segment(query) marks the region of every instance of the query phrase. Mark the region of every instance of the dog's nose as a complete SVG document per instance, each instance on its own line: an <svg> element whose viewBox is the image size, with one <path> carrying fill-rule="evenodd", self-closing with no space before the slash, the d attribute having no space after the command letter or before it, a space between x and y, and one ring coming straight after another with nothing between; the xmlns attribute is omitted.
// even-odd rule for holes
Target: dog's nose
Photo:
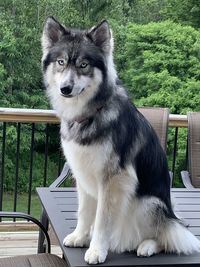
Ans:
<svg viewBox="0 0 200 267"><path fill-rule="evenodd" d="M72 92L73 86L71 85L67 85L69 86L62 87L60 90L63 95L67 96Z"/></svg>

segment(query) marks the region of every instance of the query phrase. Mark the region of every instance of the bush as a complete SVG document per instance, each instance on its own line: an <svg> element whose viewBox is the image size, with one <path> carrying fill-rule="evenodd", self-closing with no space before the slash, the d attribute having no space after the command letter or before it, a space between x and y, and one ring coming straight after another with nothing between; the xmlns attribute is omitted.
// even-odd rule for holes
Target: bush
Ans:
<svg viewBox="0 0 200 267"><path fill-rule="evenodd" d="M130 90L132 96L139 105L160 106L170 107L172 113L182 113L190 110L194 111L200 109L200 92L199 88L200 84L200 32L189 26L184 26L168 21L157 23L152 23L145 25L141 25L129 24L126 33L126 39L124 53L123 57L124 67L121 71L121 76Z"/></svg>

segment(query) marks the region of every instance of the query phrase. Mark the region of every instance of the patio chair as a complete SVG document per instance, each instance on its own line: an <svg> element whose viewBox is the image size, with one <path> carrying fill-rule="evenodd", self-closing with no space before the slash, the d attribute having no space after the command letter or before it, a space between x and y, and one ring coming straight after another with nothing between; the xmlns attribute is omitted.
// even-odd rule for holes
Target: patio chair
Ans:
<svg viewBox="0 0 200 267"><path fill-rule="evenodd" d="M187 114L188 118L188 169L187 171L183 171L181 172L181 176L183 183L186 188L190 188L200 187L200 112L191 112Z"/></svg>
<svg viewBox="0 0 200 267"><path fill-rule="evenodd" d="M167 136L169 117L169 109L167 108L148 107L142 107L144 108L139 108L139 110L143 115L150 123L154 129L160 141L162 147L166 152L167 142Z"/></svg>
<svg viewBox="0 0 200 267"><path fill-rule="evenodd" d="M154 129L160 141L160 143L165 152L166 152L167 146L167 136L168 132L169 114L169 109L167 108L149 107L142 107L144 108L139 108L139 110L150 123ZM172 187L173 175L172 171L169 171L169 173L171 180L171 185Z"/></svg>
<svg viewBox="0 0 200 267"><path fill-rule="evenodd" d="M47 246L46 245L47 251L48 253L39 254L33 255L27 255L4 258L0 258L0 267L66 267L68 266L66 262L62 259L55 255L51 254L50 253L51 249L50 244L50 239L48 233L45 229L45 228L38 220L27 214L18 212L5 212L1 211L0 214L0 218L20 218L29 220L38 225L41 230L46 238Z"/></svg>

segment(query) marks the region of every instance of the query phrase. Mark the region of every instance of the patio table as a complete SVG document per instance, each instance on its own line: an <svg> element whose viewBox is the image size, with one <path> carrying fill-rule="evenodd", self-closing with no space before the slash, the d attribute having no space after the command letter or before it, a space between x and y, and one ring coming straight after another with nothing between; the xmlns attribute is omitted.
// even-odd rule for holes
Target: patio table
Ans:
<svg viewBox="0 0 200 267"><path fill-rule="evenodd" d="M73 231L77 222L76 213L78 206L78 204L76 188L37 188L37 192L41 201L43 207L54 230L60 244L64 257L67 262L69 267L83 267L88 265L84 260L84 255L87 248L69 248L64 246L62 242L65 236ZM153 266L155 267L160 266L165 267L169 266L173 267L180 266L200 266L200 252L189 256L183 255L167 254L161 253L148 258L142 257L137 257L134 251L120 254L110 253L109 254L105 262L99 266L138 266L142 267L147 266ZM173 202L175 202L175 211L177 216L181 217L188 226L192 233L194 233L200 240L200 189L192 189L190 190L182 188L177 189L172 189L172 194Z"/></svg>

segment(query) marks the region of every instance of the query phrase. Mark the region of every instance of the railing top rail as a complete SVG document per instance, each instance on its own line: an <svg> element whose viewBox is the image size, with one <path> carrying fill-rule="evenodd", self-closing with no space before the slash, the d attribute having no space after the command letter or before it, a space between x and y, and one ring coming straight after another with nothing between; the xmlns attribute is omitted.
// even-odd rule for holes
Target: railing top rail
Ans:
<svg viewBox="0 0 200 267"><path fill-rule="evenodd" d="M13 122L40 123L59 123L59 120L54 110L50 110L32 109L11 108L0 108L0 122ZM169 127L187 127L188 123L187 119L187 115L183 115L171 114L169 116Z"/></svg>
<svg viewBox="0 0 200 267"><path fill-rule="evenodd" d="M45 123L59 123L59 120L57 116L56 117L56 112L53 110L32 109L31 109L11 108L0 108L0 121L5 122L26 122Z"/></svg>
<svg viewBox="0 0 200 267"><path fill-rule="evenodd" d="M171 114L169 114L169 127L182 127L187 128L188 126L188 122L187 115Z"/></svg>

